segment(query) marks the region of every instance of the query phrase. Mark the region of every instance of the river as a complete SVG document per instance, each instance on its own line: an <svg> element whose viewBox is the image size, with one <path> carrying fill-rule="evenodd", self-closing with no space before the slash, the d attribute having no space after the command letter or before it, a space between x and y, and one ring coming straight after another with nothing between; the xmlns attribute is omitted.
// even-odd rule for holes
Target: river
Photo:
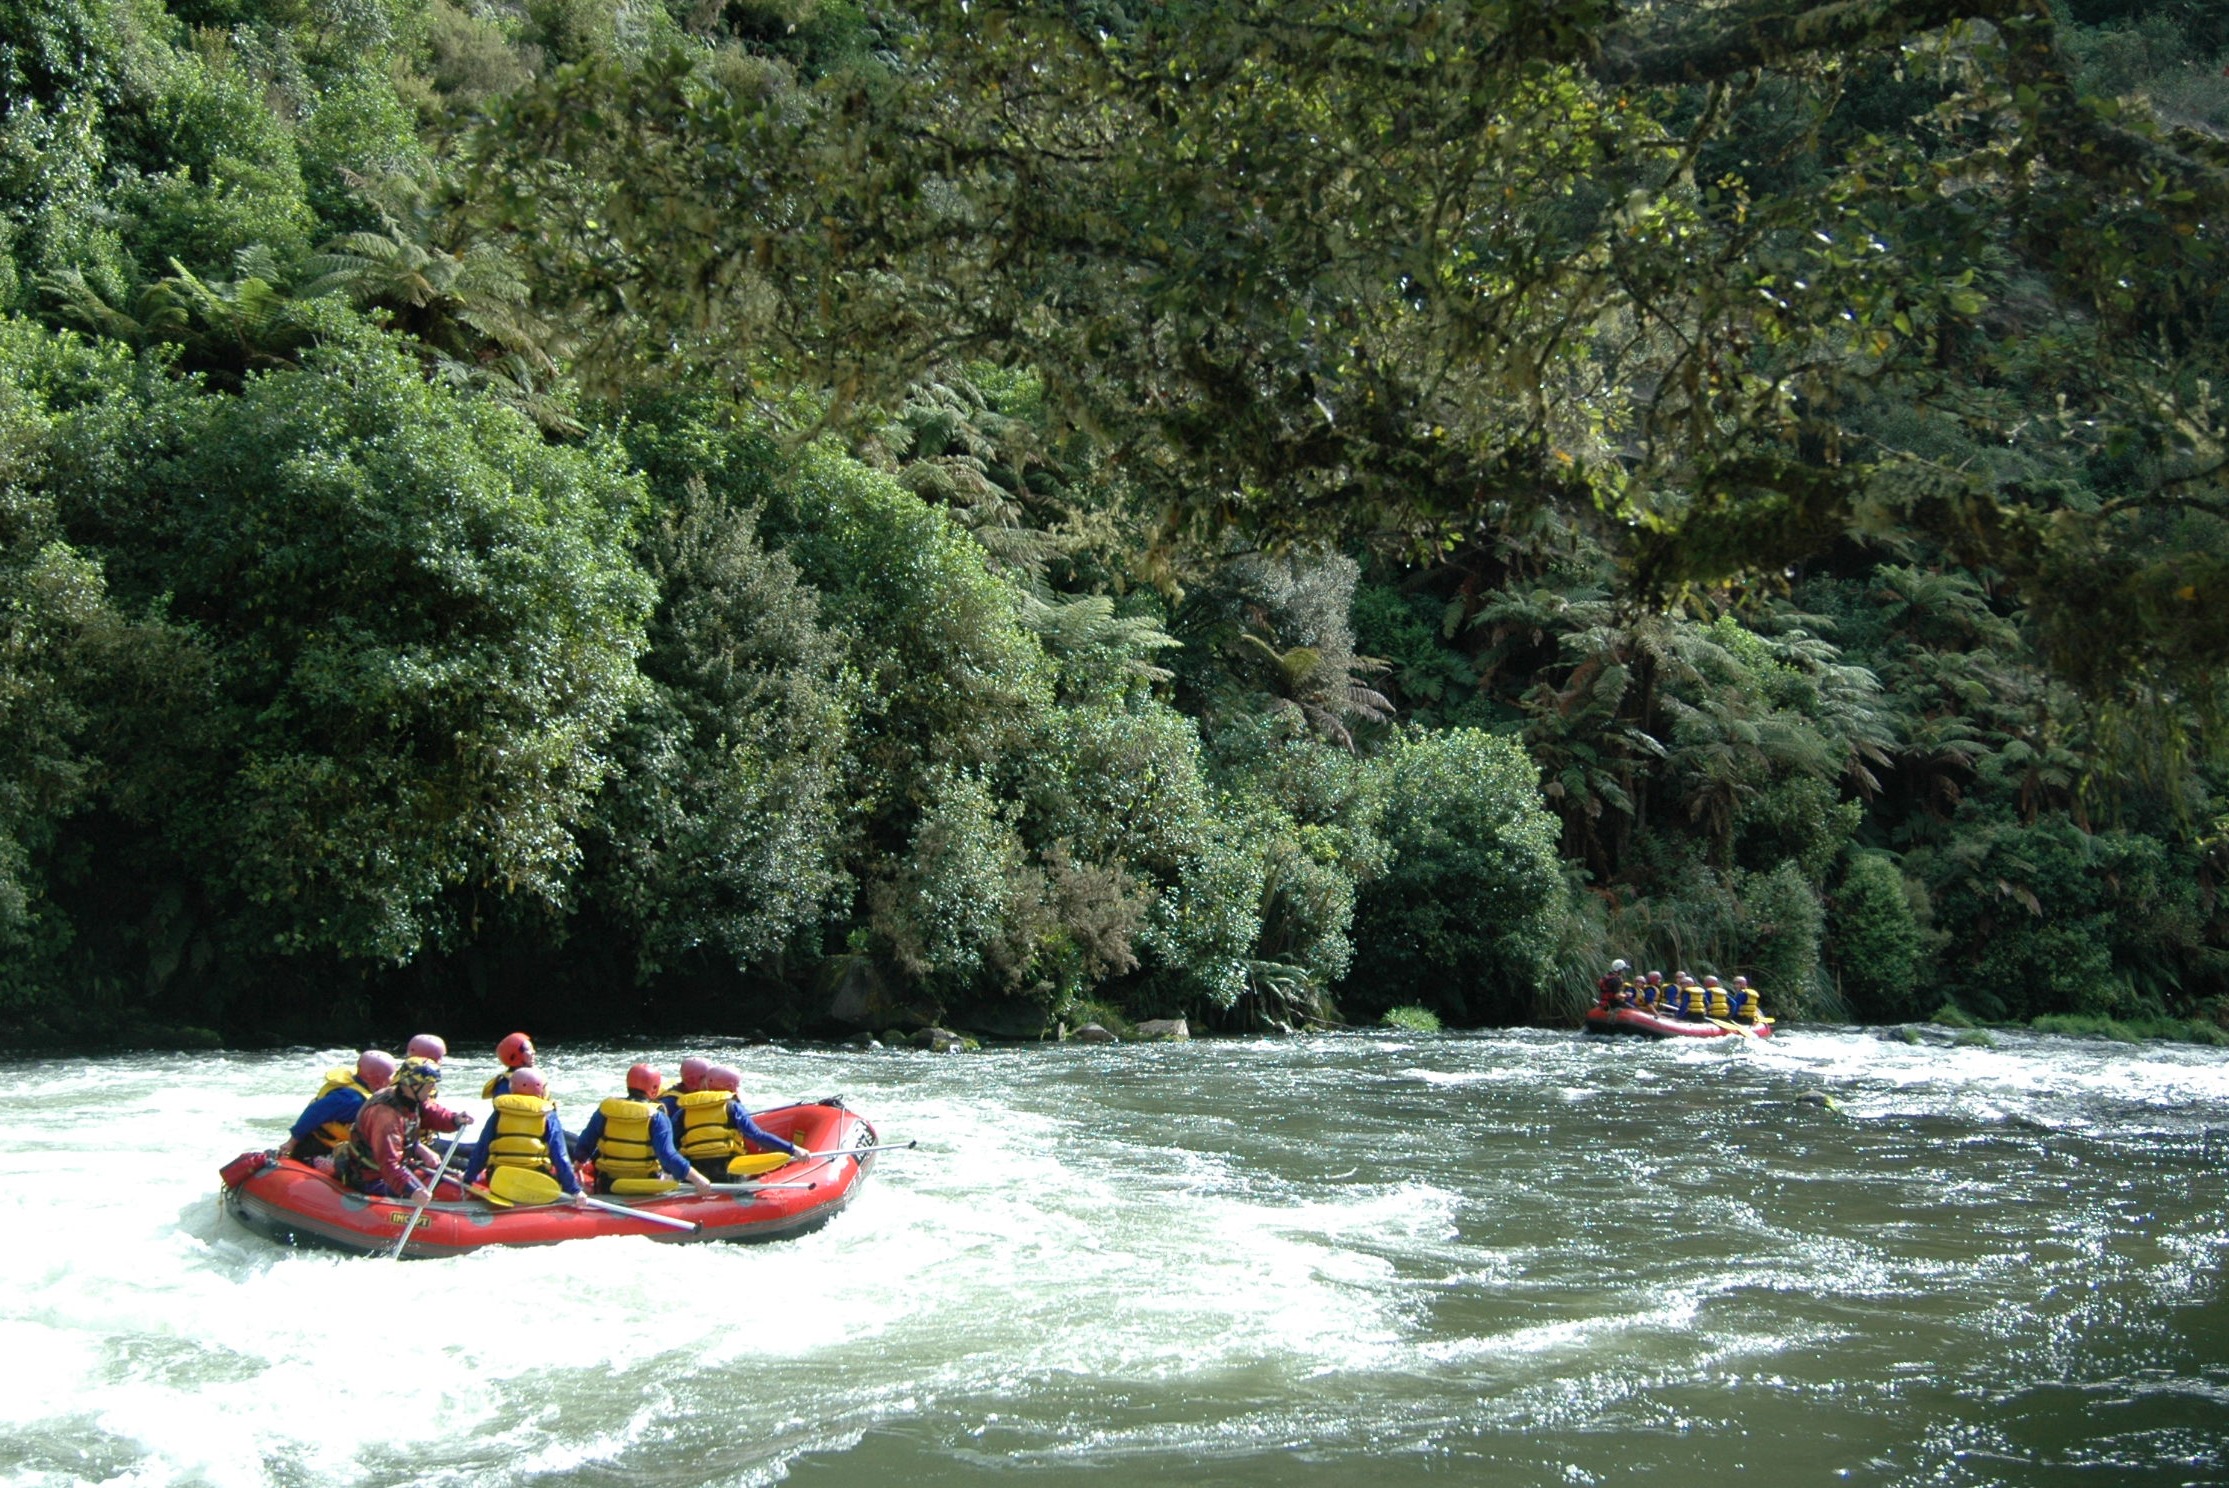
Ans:
<svg viewBox="0 0 2229 1488"><path fill-rule="evenodd" d="M705 1043L762 1106L836 1093L916 1151L885 1156L853 1207L816 1235L768 1246L673 1246L629 1238L398 1264L273 1247L218 1213L216 1167L243 1149L274 1145L338 1051L19 1060L0 1064L1 1254L0 1480L9 1484L462 1485L1233 1485L2218 1484L2229 1483L2229 1290L2223 1287L2229 1052L2000 1036L1998 1048L1910 1046L1851 1031L1793 1029L1770 1044L1645 1045L1548 1031L1003 1049L952 1055ZM642 1050L557 1045L543 1058L574 1125ZM489 1057L453 1057L451 1094L475 1092L494 1067Z"/></svg>

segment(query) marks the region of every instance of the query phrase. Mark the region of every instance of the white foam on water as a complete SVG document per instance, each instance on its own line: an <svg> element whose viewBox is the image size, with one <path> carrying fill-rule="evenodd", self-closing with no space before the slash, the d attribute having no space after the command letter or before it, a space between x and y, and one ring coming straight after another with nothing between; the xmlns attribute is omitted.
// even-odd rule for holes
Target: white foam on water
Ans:
<svg viewBox="0 0 2229 1488"><path fill-rule="evenodd" d="M824 1485L901 1422L949 1460L1093 1471L1299 1454L1349 1476L1448 1439L1538 1426L1663 1431L1645 1382L1831 1367L1831 1339L1878 1324L2013 1400L2031 1377L2079 1378L2130 1308L2214 1303L2224 1247L2219 1161L2151 1134L2229 1126L2229 1060L2216 1051L2097 1048L2007 1038L1998 1050L1901 1046L1857 1034L1793 1031L1747 1051L1616 1046L1542 1033L928 1056L713 1045L758 1106L833 1092L921 1151L883 1156L854 1206L817 1234L768 1246L673 1246L634 1238L398 1264L276 1248L218 1214L215 1169L239 1151L274 1145L341 1050L0 1065L0 1225L9 1237L0 1355L37 1364L0 1397L0 1481L276 1488L279 1484L772 1483L810 1453ZM567 1121L578 1125L635 1056L624 1050L545 1050ZM2160 1399L2203 1403L2229 1371L2161 1377ZM458 1056L450 1081L469 1110L491 1065ZM1790 1386L1829 1411L1869 1409L1814 1378ZM1796 1105L1809 1091L1832 1093L1842 1112Z"/></svg>

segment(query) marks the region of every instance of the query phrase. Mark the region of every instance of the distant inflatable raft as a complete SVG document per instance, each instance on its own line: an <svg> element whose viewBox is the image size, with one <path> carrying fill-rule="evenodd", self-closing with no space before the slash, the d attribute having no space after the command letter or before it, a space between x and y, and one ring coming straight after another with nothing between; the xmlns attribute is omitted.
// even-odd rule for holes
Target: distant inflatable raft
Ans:
<svg viewBox="0 0 2229 1488"><path fill-rule="evenodd" d="M760 1177L751 1191L697 1196L688 1188L657 1196L611 1195L613 1201L649 1214L694 1223L693 1233L620 1213L574 1207L569 1203L501 1205L476 1197L442 1198L425 1205L402 1252L407 1257L454 1256L492 1246L535 1246L621 1234L673 1241L759 1242L794 1237L819 1228L850 1204L874 1163L875 1127L834 1100L753 1113L753 1121L771 1133L823 1156L791 1162ZM226 1166L223 1207L250 1230L283 1244L333 1248L365 1254L387 1254L410 1221L413 1205L349 1191L312 1165L252 1152Z"/></svg>
<svg viewBox="0 0 2229 1488"><path fill-rule="evenodd" d="M1586 1033L1604 1035L1632 1035L1656 1039L1675 1038L1772 1037L1773 1025L1769 1020L1750 1025L1721 1020L1693 1020L1650 1013L1637 1008L1595 1008L1586 1011L1584 1029Z"/></svg>

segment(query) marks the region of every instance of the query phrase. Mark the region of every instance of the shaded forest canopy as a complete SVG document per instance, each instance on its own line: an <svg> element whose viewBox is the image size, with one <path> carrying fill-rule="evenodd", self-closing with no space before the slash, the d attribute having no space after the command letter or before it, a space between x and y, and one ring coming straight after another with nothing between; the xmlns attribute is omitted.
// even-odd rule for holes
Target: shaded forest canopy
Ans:
<svg viewBox="0 0 2229 1488"><path fill-rule="evenodd" d="M1841 1017L2224 1019L2229 1000L2223 764L2229 759L2228 12L2202 0L1442 0L878 4L844 0L0 0L0 1040L362 1037L434 1021L455 1032L957 1026L1005 1036L1176 1013L1232 1029L1365 1020L1406 1005L1467 1025L1569 1019L1608 959L1753 977L1777 1010Z"/></svg>

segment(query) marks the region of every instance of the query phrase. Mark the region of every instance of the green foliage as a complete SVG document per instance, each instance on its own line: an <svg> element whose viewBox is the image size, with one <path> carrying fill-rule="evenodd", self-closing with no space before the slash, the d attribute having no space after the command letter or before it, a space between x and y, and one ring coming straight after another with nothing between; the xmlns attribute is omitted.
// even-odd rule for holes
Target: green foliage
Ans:
<svg viewBox="0 0 2229 1488"><path fill-rule="evenodd" d="M2029 1024L2036 1032L2130 1044L2151 1040L2215 1046L2229 1046L2229 1033L2211 1021L2150 1017L2120 1019L2107 1016L2062 1013L2038 1015Z"/></svg>
<svg viewBox="0 0 2229 1488"><path fill-rule="evenodd" d="M1437 1015L1428 1009L1418 1006L1407 1005L1386 1009L1379 1021L1382 1026L1399 1031L1418 1034L1434 1034L1441 1031L1442 1025Z"/></svg>
<svg viewBox="0 0 2229 1488"><path fill-rule="evenodd" d="M1385 663L1356 655L1350 613L1359 567L1341 555L1292 553L1278 559L1247 553L1224 563L1189 598L1176 620L1175 635L1186 647L1177 665L1182 692L1206 715L1282 713L1331 742L1352 749L1355 727L1389 719L1392 704L1363 679L1383 670Z"/></svg>
<svg viewBox="0 0 2229 1488"><path fill-rule="evenodd" d="M89 798L92 783L85 753L91 664L104 634L124 628L110 604L99 567L62 540L50 500L40 488L53 418L41 393L40 365L60 349L19 320L0 325L0 944L22 950L44 895L40 865L65 819Z"/></svg>
<svg viewBox="0 0 2229 1488"><path fill-rule="evenodd" d="M1555 856L1555 821L1542 806L1530 761L1512 741L1469 730L1406 736L1383 757L1383 831L1390 857L1386 872L1363 891L1356 915L1354 967L1338 991L1343 1005L1365 1017L1407 1000L1463 1023L1514 1022L1528 1015L1539 992L1566 908L1563 874Z"/></svg>
<svg viewBox="0 0 2229 1488"><path fill-rule="evenodd" d="M425 35L428 52L428 72L422 106L429 114L446 105L467 112L479 111L531 81L533 66L498 19L449 0L431 0L426 11Z"/></svg>
<svg viewBox="0 0 2229 1488"><path fill-rule="evenodd" d="M2140 1041L2140 1036L2129 1026L2108 1016L2057 1013L2041 1015L2030 1021L2035 1031L2073 1037L2097 1038L2131 1045Z"/></svg>
<svg viewBox="0 0 2229 1488"><path fill-rule="evenodd" d="M1814 989L1824 929L1824 913L1817 892L1792 860L1765 874L1749 876L1740 886L1738 962L1762 997L1770 1000L1775 1009L1798 1015L1815 1014Z"/></svg>
<svg viewBox="0 0 2229 1488"><path fill-rule="evenodd" d="M1252 992L1272 1020L1325 1017L1320 995L1346 977L1353 964L1351 933L1359 890L1386 870L1390 852L1380 832L1383 774L1348 751L1309 735L1289 710L1276 710L1224 728L1214 741L1212 765L1234 800L1248 809L1243 832L1261 846L1264 872L1255 958L1281 971L1254 971Z"/></svg>
<svg viewBox="0 0 2229 1488"><path fill-rule="evenodd" d="M260 89L223 55L210 62L195 54L180 54L118 163L136 167L137 179L118 192L130 219L124 242L143 272L152 275L174 259L199 276L221 275L244 249L263 248L283 264L300 258L310 246L316 220L306 197L293 135L264 103Z"/></svg>
<svg viewBox="0 0 2229 1488"><path fill-rule="evenodd" d="M1157 900L1141 941L1169 971L1177 996L1217 1010L1229 1010L1259 990L1253 948L1261 932L1261 910L1268 870L1261 844L1233 827L1227 816L1202 823L1209 828L1179 857L1177 882ZM1264 968L1273 978L1277 970Z"/></svg>
<svg viewBox="0 0 2229 1488"><path fill-rule="evenodd" d="M421 179L430 169L428 154L417 133L416 121L386 74L366 69L340 75L320 90L313 110L297 129L297 147L306 200L324 233L370 230L380 225L379 215L363 199L349 178L372 180L395 177Z"/></svg>
<svg viewBox="0 0 2229 1488"><path fill-rule="evenodd" d="M1926 962L1927 938L1912 905L1903 876L1892 859L1880 854L1854 854L1829 905L1827 960L1832 967L1842 995L1860 1017L1897 1018L1917 1013L1924 999L1916 995ZM1945 1021L1939 1010L1935 1021Z"/></svg>
<svg viewBox="0 0 2229 1488"><path fill-rule="evenodd" d="M647 974L697 952L737 970L771 959L808 935L847 887L840 791L856 688L839 640L820 625L818 600L785 558L759 544L753 511L736 509L695 481L660 493L662 510L640 540L639 553L659 596L641 666L647 686L613 739L617 772L597 801L598 835L582 877L588 900L639 940L638 970Z"/></svg>
<svg viewBox="0 0 2229 1488"><path fill-rule="evenodd" d="M447 0L0 0L0 303L89 335L0 326L0 1010L51 1037L104 1024L238 1030L454 993L665 1016L803 1026L829 982L872 983L884 1015L1043 1028L1085 1006L1261 1028L1410 1006L1465 1022L1568 1017L1606 957L1755 977L1779 1009L1908 1018L1949 997L1983 1015L2178 1029L2229 993L2222 792L2229 647L2229 307L2221 261L2229 22L2199 0L2075 0L2068 6L1743 0L1709 11L1232 0L1173 7L758 0L463 5Z"/></svg>
<svg viewBox="0 0 2229 1488"><path fill-rule="evenodd" d="M1353 611L1356 647L1388 662L1387 690L1407 721L1428 727L1447 726L1487 727L1515 719L1514 710L1496 709L1490 700L1481 697L1478 667L1471 657L1447 644L1443 628L1449 604L1428 594L1404 594L1388 586L1364 582L1356 590Z"/></svg>
<svg viewBox="0 0 2229 1488"><path fill-rule="evenodd" d="M177 555L161 565L176 613L213 647L224 745L166 835L268 950L399 960L458 925L459 892L560 901L577 854L574 832L609 767L609 733L634 697L650 588L624 549L641 491L607 450L553 450L507 410L424 383L408 353L386 336L338 322L300 369L257 375L238 396L180 404L170 451L147 468L132 496L150 525L136 540Z"/></svg>
<svg viewBox="0 0 2229 1488"><path fill-rule="evenodd" d="M1985 1019L2029 1019L2046 1013L2114 1017L2157 1016L2168 995L2206 960L2197 888L2188 868L2178 870L2168 845L2150 836L2119 831L2087 833L2063 819L2044 819L2031 826L1986 823L1969 814L1958 837L1945 847L1907 858L1933 892L1937 927L1949 936L1940 960L1944 989Z"/></svg>

